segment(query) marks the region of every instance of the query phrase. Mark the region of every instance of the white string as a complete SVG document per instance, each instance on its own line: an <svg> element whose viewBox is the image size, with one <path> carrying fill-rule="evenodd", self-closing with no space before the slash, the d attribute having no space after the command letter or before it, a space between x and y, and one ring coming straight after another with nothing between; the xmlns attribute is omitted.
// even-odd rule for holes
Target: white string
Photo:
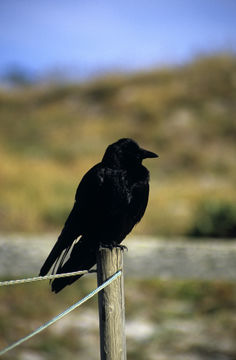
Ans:
<svg viewBox="0 0 236 360"><path fill-rule="evenodd" d="M11 280L0 282L0 286L5 286L19 284L37 281L51 279L66 277L72 276L81 275L89 273L95 272L95 270L80 270L82 271L77 271L68 273L56 274L44 276L40 276L36 277L28 278L21 279Z"/></svg>

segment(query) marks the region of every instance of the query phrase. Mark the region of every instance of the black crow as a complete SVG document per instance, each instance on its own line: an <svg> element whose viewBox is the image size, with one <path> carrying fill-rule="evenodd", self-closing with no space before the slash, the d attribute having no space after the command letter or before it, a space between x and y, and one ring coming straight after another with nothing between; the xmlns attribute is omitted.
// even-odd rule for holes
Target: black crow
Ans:
<svg viewBox="0 0 236 360"><path fill-rule="evenodd" d="M102 161L90 169L83 177L78 187L76 192L74 205L67 219L60 235L44 264L41 269L40 276L45 276L54 264L54 272L59 273L64 273L81 270L89 270L96 262L96 255L97 251L100 246L112 248L119 245L126 236L141 219L144 214L147 205L149 192L149 172L142 164L142 160L146 158L154 158L159 156L154 153L140 148L136 142L131 139L123 138L108 146L103 157ZM52 283L52 290L56 293L79 278L81 276L77 276L55 279ZM71 249L68 260L65 260L66 256Z"/></svg>

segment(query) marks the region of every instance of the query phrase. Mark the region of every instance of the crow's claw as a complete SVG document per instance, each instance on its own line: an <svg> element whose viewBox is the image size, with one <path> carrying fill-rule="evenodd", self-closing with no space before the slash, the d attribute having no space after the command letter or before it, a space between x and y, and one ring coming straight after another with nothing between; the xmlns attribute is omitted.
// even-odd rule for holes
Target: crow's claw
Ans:
<svg viewBox="0 0 236 360"><path fill-rule="evenodd" d="M121 249L123 252L124 250L128 251L128 248L124 245L122 245L114 243L106 244L108 243L101 243L99 247L99 250L103 248L107 248L111 250L116 247Z"/></svg>
<svg viewBox="0 0 236 360"><path fill-rule="evenodd" d="M128 247L124 245L117 244L116 247L120 248L123 252L125 250L128 251Z"/></svg>

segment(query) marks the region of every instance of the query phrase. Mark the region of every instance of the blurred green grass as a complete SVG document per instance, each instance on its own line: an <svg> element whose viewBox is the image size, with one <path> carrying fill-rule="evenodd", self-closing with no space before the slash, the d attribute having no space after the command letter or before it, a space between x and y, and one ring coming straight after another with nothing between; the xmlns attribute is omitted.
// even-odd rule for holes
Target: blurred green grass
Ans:
<svg viewBox="0 0 236 360"><path fill-rule="evenodd" d="M158 153L160 157L157 161L149 160L145 162L151 173L151 190L149 206L145 217L135 230L136 233L171 235L182 235L191 233L199 216L202 202L216 200L224 203L235 204L236 196L235 182L236 178L235 155L236 124L235 120L236 106L236 56L222 55L196 59L191 63L181 67L165 68L136 74L107 76L79 85L38 86L0 92L0 230L11 232L40 232L54 230L59 231L73 203L74 195L78 183L83 175L92 165L100 160L107 145L121 137L132 137L142 145Z"/></svg>

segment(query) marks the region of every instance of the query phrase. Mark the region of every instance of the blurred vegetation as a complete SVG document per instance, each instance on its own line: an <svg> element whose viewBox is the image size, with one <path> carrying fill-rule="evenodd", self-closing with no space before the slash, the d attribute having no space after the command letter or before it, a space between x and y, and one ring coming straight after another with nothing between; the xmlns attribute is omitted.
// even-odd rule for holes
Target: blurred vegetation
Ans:
<svg viewBox="0 0 236 360"><path fill-rule="evenodd" d="M204 204L214 201L225 204L221 208L222 217L228 218L225 214L236 199L235 139L236 135L236 57L227 54L198 59L181 67L159 69L135 74L107 76L78 85L36 86L0 92L0 231L28 232L59 231L73 203L74 195L78 183L83 175L92 165L100 160L107 145L121 137L132 137L142 145L160 154L160 159L144 161L151 172L151 190L149 206L144 219L136 228L136 233L171 235L200 234L203 230L195 230L199 223L199 214L206 212ZM228 236L227 227L225 232L210 232L211 236ZM229 236L235 236L235 216L230 218L234 229Z"/></svg>
<svg viewBox="0 0 236 360"><path fill-rule="evenodd" d="M201 237L210 237L221 238L226 237L231 238L235 238L236 232L236 204L231 204L224 202L211 201L209 202L203 202L199 207L198 211L194 220L194 224L192 229L190 230L189 235Z"/></svg>
<svg viewBox="0 0 236 360"><path fill-rule="evenodd" d="M150 360L158 356L162 359L235 359L236 355L235 337L236 333L235 313L236 307L236 287L235 283L220 282L156 280L158 279L142 280L126 279L125 283L126 305L126 325L128 358L132 360ZM0 327L0 340L1 348L13 342L26 335L77 301L91 291L96 285L95 277L91 275L81 279L78 286L74 285L56 296L49 292L47 282L21 285L1 288L0 305L1 312ZM97 298L94 297L66 317L4 356L3 360L12 359L16 360L27 359L45 359L50 360L65 358L70 360L79 359L86 359L95 360L99 359L99 342ZM145 326L150 329L148 333L140 331ZM136 330L129 332L132 327L132 323Z"/></svg>

